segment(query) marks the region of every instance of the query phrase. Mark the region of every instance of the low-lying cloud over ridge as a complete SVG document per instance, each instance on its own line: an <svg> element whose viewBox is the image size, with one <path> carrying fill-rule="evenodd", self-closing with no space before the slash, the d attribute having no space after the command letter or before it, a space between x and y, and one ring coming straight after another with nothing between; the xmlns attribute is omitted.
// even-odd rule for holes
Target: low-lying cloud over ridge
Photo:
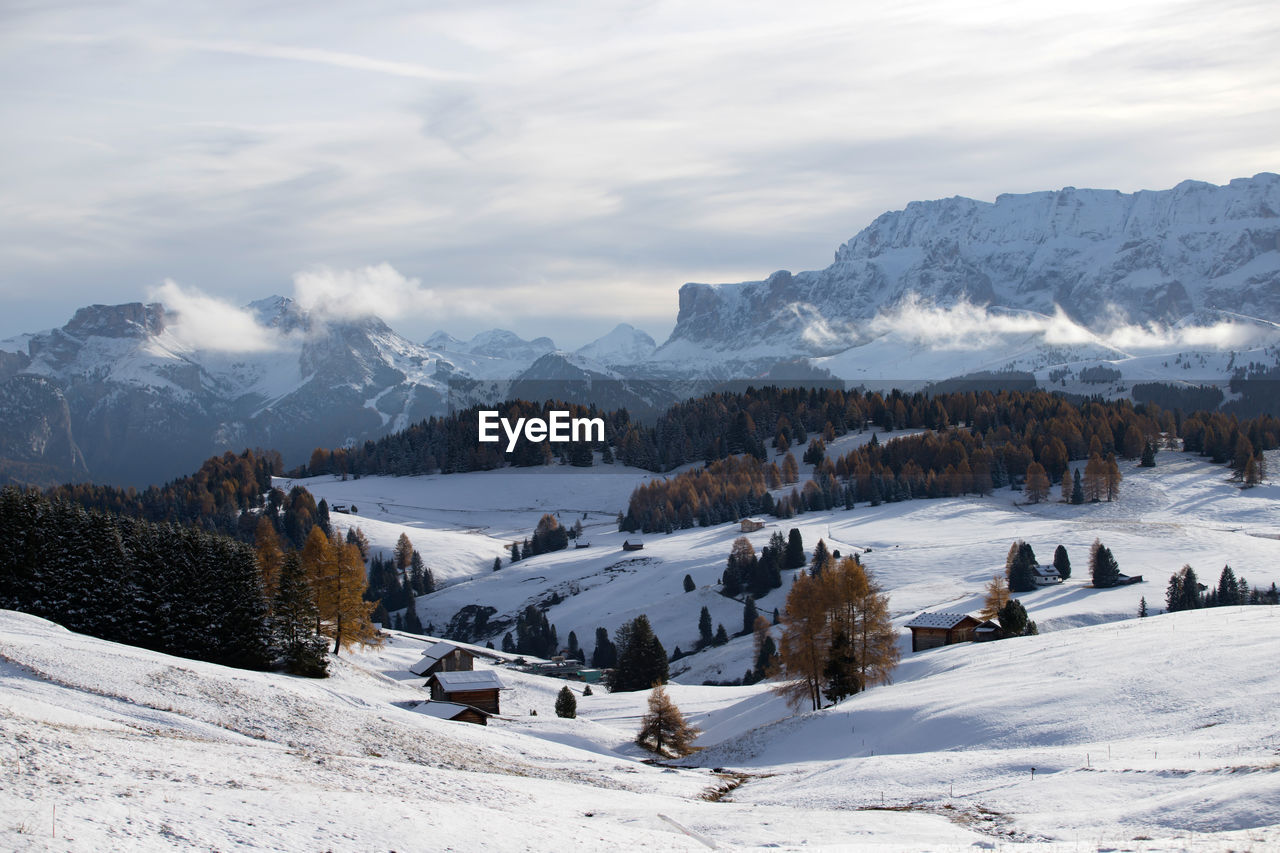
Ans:
<svg viewBox="0 0 1280 853"><path fill-rule="evenodd" d="M1280 336L1280 331L1274 325L1246 318L1219 321L1208 325L1169 326L1156 324L1138 325L1127 323L1118 311L1106 331L1094 332L1074 321L1058 307L1052 316L1022 311L996 310L963 301L951 306L934 305L911 295L891 311L877 315L868 326L873 337L892 335L939 350L969 351L992 348L1012 336L1039 336L1045 344L1053 346L1095 344L1127 353L1192 349L1207 350L1240 350L1275 342Z"/></svg>

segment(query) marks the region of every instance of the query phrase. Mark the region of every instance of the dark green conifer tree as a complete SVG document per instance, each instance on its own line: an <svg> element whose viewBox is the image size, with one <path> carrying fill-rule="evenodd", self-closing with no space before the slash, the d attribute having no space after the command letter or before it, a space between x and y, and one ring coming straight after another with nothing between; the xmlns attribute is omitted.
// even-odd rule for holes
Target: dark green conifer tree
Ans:
<svg viewBox="0 0 1280 853"><path fill-rule="evenodd" d="M424 634L424 627L417 612L416 601L412 599L405 612L404 621L404 630L409 633L420 635Z"/></svg>
<svg viewBox="0 0 1280 853"><path fill-rule="evenodd" d="M1117 562L1109 549L1096 541L1091 553L1090 567L1092 580L1094 588L1107 588L1115 586L1118 582L1120 573Z"/></svg>
<svg viewBox="0 0 1280 853"><path fill-rule="evenodd" d="M326 639L314 631L318 614L311 589L297 552L289 552L284 556L276 594L273 604L271 621L275 644L279 649L284 669L289 673L309 677L323 677L327 675L328 660Z"/></svg>
<svg viewBox="0 0 1280 853"><path fill-rule="evenodd" d="M1234 572L1230 565L1225 565L1220 576L1217 588L1216 606L1235 606L1246 602L1241 600L1239 592L1239 586Z"/></svg>
<svg viewBox="0 0 1280 853"><path fill-rule="evenodd" d="M610 639L608 629L598 626L595 633L595 644L592 655L592 667L599 669L608 669L617 665L617 647Z"/></svg>
<svg viewBox="0 0 1280 853"><path fill-rule="evenodd" d="M608 677L608 689L615 692L641 690L666 682L668 677L668 659L662 645L653 632L647 616L642 614L619 627L616 633L617 664Z"/></svg>
<svg viewBox="0 0 1280 853"><path fill-rule="evenodd" d="M1059 574L1061 578L1065 581L1071 577L1071 566L1067 551L1064 546L1060 544L1055 549L1053 561L1053 565Z"/></svg>
<svg viewBox="0 0 1280 853"><path fill-rule="evenodd" d="M695 647L701 649L711 644L713 639L712 619L708 609L705 605L701 610L698 624L699 638Z"/></svg>
<svg viewBox="0 0 1280 853"><path fill-rule="evenodd" d="M576 709L577 705L576 698L570 688L566 685L558 692L555 704L555 712L558 717L571 719L576 718Z"/></svg>
<svg viewBox="0 0 1280 853"><path fill-rule="evenodd" d="M1034 567L1037 565L1032 547L1026 542L1019 540L1015 545L1017 550L1013 553L1007 579L1010 591L1015 593L1035 590L1035 580Z"/></svg>
<svg viewBox="0 0 1280 853"><path fill-rule="evenodd" d="M790 528L783 568L788 569L795 569L804 567L806 563L804 548L801 534L798 528Z"/></svg>
<svg viewBox="0 0 1280 853"><path fill-rule="evenodd" d="M853 645L843 631L838 631L832 641L823 671L822 693L830 703L836 703L860 690L859 669Z"/></svg>
<svg viewBox="0 0 1280 853"><path fill-rule="evenodd" d="M758 614L756 603L753 596L747 595L745 599L743 611L743 623L742 634L750 634L753 630Z"/></svg>
<svg viewBox="0 0 1280 853"><path fill-rule="evenodd" d="M998 616L1002 634L1006 637L1012 637L1023 636L1026 632L1029 624L1028 615L1023 605L1016 599L1009 599L1001 609Z"/></svg>
<svg viewBox="0 0 1280 853"><path fill-rule="evenodd" d="M1151 468L1156 466L1155 455L1155 447L1151 441L1147 441L1144 445L1141 456L1140 467Z"/></svg>

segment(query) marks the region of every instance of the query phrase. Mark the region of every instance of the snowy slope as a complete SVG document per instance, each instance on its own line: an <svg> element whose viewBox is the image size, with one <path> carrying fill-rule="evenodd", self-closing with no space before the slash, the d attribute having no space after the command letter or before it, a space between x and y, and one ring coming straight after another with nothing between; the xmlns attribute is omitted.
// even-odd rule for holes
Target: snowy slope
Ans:
<svg viewBox="0 0 1280 853"><path fill-rule="evenodd" d="M432 849L499 850L707 849L680 827L733 847L808 845L833 848L855 839L962 850L982 836L938 817L884 813L872 815L706 802L700 796L721 784L722 777L704 771L651 768L631 758L578 747L566 741L590 742L600 724L510 714L484 727L439 721L410 710L423 696L419 683L400 683L379 673L377 657L361 655L339 665L333 679L314 681L233 670L86 638L27 615L0 610L0 848L17 851L228 849L368 851ZM549 724L537 736L529 734L543 719Z"/></svg>
<svg viewBox="0 0 1280 853"><path fill-rule="evenodd" d="M1020 596L1031 616L1045 632L1134 617L1144 596L1152 610L1161 608L1167 577L1189 562L1207 583L1227 564L1256 587L1280 581L1280 522L1274 510L1280 487L1270 483L1244 492L1228 481L1228 470L1194 456L1162 450L1153 470L1123 461L1121 495L1118 502L1069 506L1055 502L1026 506L1019 492L1002 490L989 497L915 501L803 515L787 521L770 520L763 530L747 535L758 552L775 530L799 529L809 552L820 538L844 553L858 553L888 593L896 623L902 625L920 610L979 610L986 581L1003 567L1009 544L1020 537L1032 544L1040 561L1050 562L1056 545L1066 546L1075 570L1069 582ZM302 483L332 503L356 502L362 515L384 523L365 527L375 545L390 548L403 530L449 586L417 601L420 619L441 629L467 604L494 607L495 646L523 607L562 598L546 611L563 645L572 630L589 656L597 626L610 630L644 612L667 651L690 651L697 639L697 618L703 605L732 634L742 629L742 603L719 595L718 582L733 540L741 535L734 523L646 537L643 552L622 552L621 542L635 536L616 531L615 517L634 487L653 475L613 465L582 470L561 466L418 478L310 479ZM541 555L510 565L500 547L530 534L541 513L558 511L565 526L581 518L591 547ZM738 679L753 663L750 636L673 663L675 679L687 684ZM1124 573L1144 576L1147 583L1108 590L1090 589L1087 564L1089 546L1096 537L1111 547ZM470 528L460 552L426 529ZM762 614L783 606L790 573L784 573L784 585L757 602ZM869 432L841 436L829 450L838 454L873 435ZM360 516L334 516L339 524L365 525ZM493 573L491 554L501 555L504 569ZM695 581L695 592L682 591L686 573ZM1270 470L1280 471L1280 454L1271 453ZM900 643L909 650L909 634L903 629Z"/></svg>
<svg viewBox="0 0 1280 853"><path fill-rule="evenodd" d="M920 811L987 813L989 821L1017 838L1083 844L1089 849L1126 846L1137 838L1176 836L1186 843L1205 834L1237 832L1238 845L1260 850L1280 843L1280 780L1274 755L1280 747L1280 680L1267 662L1280 653L1280 618L1275 608L1245 607L1186 612L990 644L954 646L917 654L898 670L895 684L861 694L835 708L781 721L698 755L698 764L740 767L768 774L735 794L734 801L764 805L817 804L833 809L863 808L884 803Z"/></svg>

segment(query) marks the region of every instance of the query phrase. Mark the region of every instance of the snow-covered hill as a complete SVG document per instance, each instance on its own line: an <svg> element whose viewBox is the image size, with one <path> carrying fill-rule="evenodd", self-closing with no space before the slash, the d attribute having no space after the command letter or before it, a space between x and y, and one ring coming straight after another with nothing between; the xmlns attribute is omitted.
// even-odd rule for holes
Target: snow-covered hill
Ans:
<svg viewBox="0 0 1280 853"><path fill-rule="evenodd" d="M1136 618L1139 598L1158 611L1168 575L1189 562L1208 583L1225 562L1256 587L1280 580L1279 485L1239 490L1221 465L1163 450L1153 470L1124 466L1120 499L1113 503L1024 505L1016 492L807 514L749 535L758 549L775 529L799 528L809 550L821 536L831 548L859 554L885 588L897 626L921 610L977 610L986 578L1002 569L1009 542L1023 537L1045 561L1064 543L1076 569L1068 583L1019 596L1043 631L1039 637L910 653L905 629L895 683L860 693L833 709L793 716L767 683L744 687L701 686L739 677L753 661L748 635L676 661L671 696L703 732L688 769L650 768L631 741L644 708L645 693L578 695L578 720L559 720L551 710L562 682L504 668L503 714L486 728L439 721L413 711L425 694L409 670L430 640L392 631L385 645L342 656L329 681L233 670L90 639L26 615L0 612L0 848L19 850L167 849L173 846L282 850L467 849L706 848L680 826L723 848L960 849L1020 842L1038 849L1266 849L1280 843L1280 790L1274 771L1280 683L1270 662L1280 650L1280 607L1247 607ZM465 605L492 606L497 624L530 603L542 604L563 641L572 629L589 655L595 633L645 612L668 650L692 648L702 606L732 633L741 625L742 603L719 595L717 581L738 528L729 524L646 537L643 551L623 553L615 518L633 487L656 475L619 466L565 466L415 478L307 479L313 493L358 509L332 515L339 530L359 525L380 549L407 534L445 585L416 603L423 622L441 627ZM504 545L527 534L544 511L583 522L590 545L507 564ZM1089 587L1085 554L1095 536L1110 546L1125 573L1145 575L1146 583L1102 591ZM782 606L789 576L759 604L763 613ZM837 438L832 453L871 439L868 431Z"/></svg>
<svg viewBox="0 0 1280 853"><path fill-rule="evenodd" d="M404 531L447 586L417 601L421 621L442 630L461 609L472 604L495 608L486 638L498 645L519 611L529 604L543 605L563 644L573 630L589 656L597 626L613 632L625 621L645 612L668 652L693 649L702 606L732 634L742 629L743 603L718 594L718 582L738 527L734 523L645 537L642 552L622 552L622 541L637 537L616 531L616 515L636 486L657 475L616 465L582 469L560 466L429 477L339 479L323 477L297 481L332 503L357 503L359 515L333 515L339 527L362 526L375 545L389 550ZM1124 462L1120 499L1113 503L1026 505L1020 492L1001 490L989 497L915 501L806 514L787 521L770 520L763 530L747 535L758 552L775 530L799 529L808 550L822 537L832 549L859 554L888 592L896 624L903 625L919 610L979 610L986 581L1003 567L1010 542L1020 538L1030 542L1041 562L1050 562L1056 545L1065 545L1076 569L1069 582L1019 596L1044 632L1135 617L1142 597L1153 611L1162 607L1166 580L1184 564L1194 565L1204 582L1214 582L1225 563L1256 587L1280 581L1280 522L1273 511L1280 487L1271 483L1244 491L1228 480L1229 470L1192 455L1162 450L1152 470ZM672 664L677 679L689 684L738 679L752 664L752 638L745 635ZM529 535L543 512L559 513L563 525L581 521L590 547L545 554L510 565L502 547ZM1147 583L1107 590L1092 590L1087 567L1088 548L1096 537L1112 548L1125 574L1145 576ZM784 572L784 585L757 602L763 614L783 607L790 573ZM844 435L831 445L833 455L872 437L869 432ZM442 537L463 537L467 547L454 552ZM1270 470L1280 470L1280 453L1270 452ZM682 591L686 573L695 581L695 592ZM492 572L493 554L501 557L504 569ZM909 639L904 629L900 644L909 652Z"/></svg>
<svg viewBox="0 0 1280 853"><path fill-rule="evenodd" d="M735 794L735 801L763 806L818 805L830 809L856 809L883 804L923 813L959 813L1008 833L1011 839L1053 842L1085 849L1272 849L1280 840L1280 781L1275 756L1280 747L1280 680L1268 662L1280 654L1280 619L1274 608L1246 607L1184 612L988 644L947 647L917 654L900 667L893 685L869 691L834 708L769 724L697 755L698 765L739 767L762 776Z"/></svg>
<svg viewBox="0 0 1280 853"><path fill-rule="evenodd" d="M194 848L295 850L440 849L494 850L663 849L990 849L1012 842L1020 849L1265 850L1280 844L1280 780L1275 771L1280 681L1269 662L1280 650L1280 621L1273 608L1245 607L1156 616L990 644L946 647L912 656L898 669L896 683L859 694L834 708L791 717L766 685L742 688L672 686L669 694L703 732L701 751L677 769L649 767L632 742L646 693L578 695L578 719L558 719L550 710L563 683L501 667L503 713L486 728L437 720L414 711L426 694L407 670L429 641L393 631L385 645L343 657L327 681L234 670L95 640L23 614L0 611L0 845L13 851Z"/></svg>
<svg viewBox="0 0 1280 853"><path fill-rule="evenodd" d="M835 847L857 838L949 850L967 848L982 835L931 815L842 813L808 808L759 808L703 800L726 778L706 771L656 768L640 763L627 733L642 710L645 694L606 697L595 723L591 697L580 698L580 720L559 720L549 710L561 683L509 671L505 714L485 727L440 721L412 710L425 698L420 679L400 681L405 661L416 660L425 643L398 634L388 647L343 659L331 679L316 681L228 669L87 638L25 614L0 611L0 846L15 851L226 849L286 851L461 850L707 849L690 831L730 847L787 846L802 838L819 847Z"/></svg>

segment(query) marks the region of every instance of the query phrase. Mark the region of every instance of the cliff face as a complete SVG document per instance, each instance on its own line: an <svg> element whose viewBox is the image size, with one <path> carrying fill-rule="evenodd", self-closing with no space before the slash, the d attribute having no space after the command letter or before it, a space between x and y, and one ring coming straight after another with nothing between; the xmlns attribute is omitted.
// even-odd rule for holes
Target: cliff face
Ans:
<svg viewBox="0 0 1280 853"><path fill-rule="evenodd" d="M680 290L680 309L675 330L658 355L680 343L728 355L764 346L771 354L828 355L861 342L864 322L914 297L943 307L960 302L1052 314L1057 307L1090 330L1103 331L1119 323L1173 323L1204 310L1232 312L1273 321L1280 320L1280 175L1265 173L1222 186L1187 181L1169 190L1132 193L1073 189L998 197L994 204L959 198L910 203L905 209L884 214L837 251L832 265L823 270L799 273L779 272L762 281L727 285L687 284Z"/></svg>
<svg viewBox="0 0 1280 853"><path fill-rule="evenodd" d="M70 411L66 399L52 383L40 377L17 375L0 383L0 411L5 412L4 429L0 431L0 483L28 483L42 486L85 479L88 473L83 456L73 438Z"/></svg>

